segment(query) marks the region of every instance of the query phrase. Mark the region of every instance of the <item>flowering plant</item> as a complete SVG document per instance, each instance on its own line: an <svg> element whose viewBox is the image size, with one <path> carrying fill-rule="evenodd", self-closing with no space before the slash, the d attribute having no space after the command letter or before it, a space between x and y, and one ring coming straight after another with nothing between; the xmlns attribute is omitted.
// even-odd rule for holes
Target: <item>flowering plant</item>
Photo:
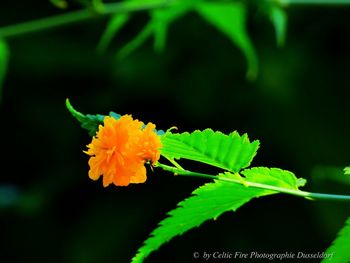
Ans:
<svg viewBox="0 0 350 263"><path fill-rule="evenodd" d="M155 130L155 125L151 123L144 125L142 121L135 120L129 115L122 116L111 112L110 116L96 115L84 115L74 109L67 99L66 104L71 114L92 134L96 133L88 147L87 154L91 156L89 162L90 167L89 178L96 180L103 174L103 185L127 186L131 183L143 183L146 179L146 170L143 164L147 163L177 175L198 177L213 180L213 182L205 184L194 191L191 196L178 204L177 208L168 213L168 217L161 222L144 243L132 260L133 263L141 262L152 252L156 250L163 244L169 241L174 237L198 226L208 219L217 219L223 212L234 211L254 198L280 193L290 194L313 200L350 200L350 196L307 192L298 189L306 184L306 179L298 178L291 172L277 168L255 167L248 169L260 145L258 140L250 142L246 134L240 136L237 132L233 132L228 135L208 129L201 131L187 132L179 134L173 133L171 129L166 132ZM349 248L350 220L348 218L347 224L333 244L323 255L323 262L345 262L349 259L343 251ZM217 175L213 175L186 170L175 160L186 159L211 165L223 170ZM160 155L168 160L171 165L167 165L159 162ZM349 168L344 170L347 174Z"/></svg>

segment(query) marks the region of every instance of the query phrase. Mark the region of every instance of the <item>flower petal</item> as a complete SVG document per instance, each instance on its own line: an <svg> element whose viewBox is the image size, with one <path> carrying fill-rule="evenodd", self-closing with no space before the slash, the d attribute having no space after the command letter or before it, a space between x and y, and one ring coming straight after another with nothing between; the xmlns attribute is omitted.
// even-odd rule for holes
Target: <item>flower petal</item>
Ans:
<svg viewBox="0 0 350 263"><path fill-rule="evenodd" d="M108 116L104 118L104 125L100 125L99 129L89 145L87 145L88 149L85 153L90 156L89 164L90 168L89 175L91 179L96 180L103 174L103 186L107 186L113 183L118 186L126 186L132 183L141 183L145 182L147 178L144 163L148 161L156 162L160 156L159 148L162 146L159 137L155 131L155 125L149 122L145 127L142 121L134 120L130 115L123 115L118 120Z"/></svg>

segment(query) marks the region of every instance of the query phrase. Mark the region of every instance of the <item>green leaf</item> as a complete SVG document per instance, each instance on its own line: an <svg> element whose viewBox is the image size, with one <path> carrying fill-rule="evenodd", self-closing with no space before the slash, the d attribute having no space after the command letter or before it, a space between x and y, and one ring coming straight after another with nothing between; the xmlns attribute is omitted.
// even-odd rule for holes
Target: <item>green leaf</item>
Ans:
<svg viewBox="0 0 350 263"><path fill-rule="evenodd" d="M344 170L344 174L346 175L350 175L350 165L349 167L345 167Z"/></svg>
<svg viewBox="0 0 350 263"><path fill-rule="evenodd" d="M213 183L209 183L195 190L192 194L192 196L179 203L177 208L168 213L169 217L160 222L158 227L154 230L133 259L131 263L140 263L152 252L158 249L163 244L167 242L177 235L180 235L189 230L200 225L207 220L212 219L216 219L223 213L227 211L235 211L241 206L249 201L253 198L273 193L273 192L255 188L248 188L244 186L217 181Z"/></svg>
<svg viewBox="0 0 350 263"><path fill-rule="evenodd" d="M240 136L237 132L230 133L228 136L220 132L215 132L209 128L203 131L196 131L192 133L173 134L169 132L162 136L161 139L163 146L161 149L161 154L167 158L172 159L178 159L182 158L205 163L211 165L233 172L237 172L244 168L249 166L259 147L259 141L250 142L247 135Z"/></svg>
<svg viewBox="0 0 350 263"><path fill-rule="evenodd" d="M251 182L265 184L273 186L298 190L298 188L305 185L306 180L302 178L297 178L292 172L284 170L277 168L255 167L253 168L244 170L240 173L245 176L245 180Z"/></svg>
<svg viewBox="0 0 350 263"><path fill-rule="evenodd" d="M286 13L281 7L274 5L269 8L269 17L273 25L274 25L276 36L277 45L280 47L284 45L286 36L287 21L287 17Z"/></svg>
<svg viewBox="0 0 350 263"><path fill-rule="evenodd" d="M117 33L125 24L129 19L129 15L127 14L117 14L112 17L109 22L98 44L97 49L98 52L101 53L105 52L105 51L113 38Z"/></svg>
<svg viewBox="0 0 350 263"><path fill-rule="evenodd" d="M196 9L199 14L211 24L215 26L217 29L230 38L232 42L238 46L244 54L247 60L248 66L247 78L251 79L255 79L257 75L258 71L258 62L256 54L253 46L249 37L247 33L246 26L246 7L243 3L222 2L218 3L214 2L202 2L198 4Z"/></svg>
<svg viewBox="0 0 350 263"><path fill-rule="evenodd" d="M350 248L350 216L346 221L345 225L344 226L340 231L338 234L337 238L333 241L332 245L324 252L327 257L322 260L322 263L332 262L333 263L346 263L350 262L350 252L349 254Z"/></svg>
<svg viewBox="0 0 350 263"><path fill-rule="evenodd" d="M89 131L89 136L94 136L96 133L99 127L99 125L103 124L105 116L107 115L96 114L96 115L87 114L85 115L81 113L74 109L72 105L70 104L69 99L66 99L66 106L69 111L75 119L76 118L80 123L82 128L83 128ZM118 120L121 116L121 115L111 111L110 113L109 111L109 116L114 118ZM155 130L155 132L159 135L163 135L165 134L163 130Z"/></svg>
<svg viewBox="0 0 350 263"><path fill-rule="evenodd" d="M8 64L9 58L9 49L6 42L4 40L0 39L0 102L2 97L2 92L5 78L7 71Z"/></svg>
<svg viewBox="0 0 350 263"><path fill-rule="evenodd" d="M66 106L69 111L72 115L74 117L80 122L82 128L83 128L89 131L89 136L94 136L96 133L100 124L104 124L103 123L105 116L106 115L99 115L101 114L93 115L89 114L85 115L75 110L71 104L70 103L68 99L66 99ZM122 116L113 112L110 112L110 116L116 119L118 119Z"/></svg>

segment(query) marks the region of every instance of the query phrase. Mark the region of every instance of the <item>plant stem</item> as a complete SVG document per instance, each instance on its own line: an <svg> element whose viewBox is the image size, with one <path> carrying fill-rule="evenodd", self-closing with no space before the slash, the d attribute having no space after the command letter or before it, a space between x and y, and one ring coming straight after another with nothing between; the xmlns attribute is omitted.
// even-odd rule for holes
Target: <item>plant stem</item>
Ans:
<svg viewBox="0 0 350 263"><path fill-rule="evenodd" d="M107 3L96 10L86 9L49 17L2 27L0 29L0 38L4 38L17 36L23 34L36 32L70 24L84 21L89 19L96 18L112 14L127 13L142 11L170 6L176 2L176 0L148 0L143 3L137 2L129 2ZM350 0L269 0L281 5L324 5L346 5L350 4Z"/></svg>
<svg viewBox="0 0 350 263"><path fill-rule="evenodd" d="M53 28L83 21L93 18L96 18L112 14L124 13L128 13L147 10L165 7L170 5L174 3L174 1L166 0L150 0L143 3L137 2L123 2L104 4L103 8L97 12L89 9L85 9L81 10L36 20L20 23L0 28L0 38L12 37L26 33L30 33Z"/></svg>
<svg viewBox="0 0 350 263"><path fill-rule="evenodd" d="M320 193L309 192L279 187L265 184L257 183L230 178L201 173L194 172L186 170L182 170L177 168L162 164L158 163L157 166L165 170L173 173L177 175L203 178L222 181L225 182L239 184L246 187L251 187L269 190L281 193L289 194L315 200L329 200L346 201L350 201L350 195L340 195Z"/></svg>
<svg viewBox="0 0 350 263"><path fill-rule="evenodd" d="M184 170L184 168L183 168L173 159L165 157L168 161L172 163L175 167L181 170Z"/></svg>
<svg viewBox="0 0 350 263"><path fill-rule="evenodd" d="M350 4L350 0L272 0L275 2L283 6L288 5L348 5Z"/></svg>

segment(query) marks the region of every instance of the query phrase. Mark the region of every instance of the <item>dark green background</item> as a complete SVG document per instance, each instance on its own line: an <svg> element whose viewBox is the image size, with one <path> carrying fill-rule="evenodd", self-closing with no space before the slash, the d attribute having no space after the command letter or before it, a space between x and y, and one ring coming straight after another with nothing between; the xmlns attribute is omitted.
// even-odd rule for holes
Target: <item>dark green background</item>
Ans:
<svg viewBox="0 0 350 263"><path fill-rule="evenodd" d="M151 121L163 130L176 125L180 132L210 127L227 133L236 130L262 142L253 166L277 167L295 172L297 176L308 179L307 190L350 194L349 185L335 183L331 178L334 170L321 167L343 167L349 164L350 34L350 7L332 7L302 6L288 8L289 21L286 45L280 49L276 47L273 27L263 15L253 8L250 13L248 28L259 57L260 71L256 81L250 82L245 79L246 65L242 54L228 39L194 14L185 16L170 27L165 51L161 55L153 52L151 40L130 56L120 62L114 59L115 52L136 34L147 20L147 14L137 14L115 39L105 55L97 55L94 49L108 20L99 19L58 29L10 38L11 60L0 107L1 136L0 211L0 262L128 262L151 231L179 201L190 195L205 180L174 177L157 169L149 174L147 182L141 185L102 188L102 181L94 182L88 178L87 156L82 152L90 140L88 135L68 113L63 102L68 97L77 109L85 113L107 114L110 110L123 114L128 113L145 122ZM159 251L151 255L146 262L201 262L192 258L193 252L297 252L313 253L326 250L350 212L349 203L314 202L283 195L277 195L254 200L241 208L237 213L226 213L215 221L210 221L163 246ZM45 1L15 1L1 5L0 26L61 13ZM190 163L188 168L199 169Z"/></svg>

